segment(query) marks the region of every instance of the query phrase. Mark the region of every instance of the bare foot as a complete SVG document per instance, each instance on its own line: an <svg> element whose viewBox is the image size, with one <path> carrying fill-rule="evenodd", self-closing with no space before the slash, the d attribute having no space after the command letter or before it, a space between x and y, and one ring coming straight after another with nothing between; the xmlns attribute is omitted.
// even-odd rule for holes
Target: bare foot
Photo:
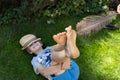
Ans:
<svg viewBox="0 0 120 80"><path fill-rule="evenodd" d="M69 53L69 54L72 58L76 58L79 57L80 53L76 45L76 31L71 28L73 27L70 26L65 29L67 31L66 36L67 34L67 44L66 49L67 47L67 53Z"/></svg>
<svg viewBox="0 0 120 80"><path fill-rule="evenodd" d="M67 37L67 41L75 44L76 40L76 31L72 29L72 26L68 26L65 30L67 31L66 35Z"/></svg>
<svg viewBox="0 0 120 80"><path fill-rule="evenodd" d="M54 41L61 45L65 45L67 37L66 36L66 32L62 32L60 33L59 33L53 36Z"/></svg>

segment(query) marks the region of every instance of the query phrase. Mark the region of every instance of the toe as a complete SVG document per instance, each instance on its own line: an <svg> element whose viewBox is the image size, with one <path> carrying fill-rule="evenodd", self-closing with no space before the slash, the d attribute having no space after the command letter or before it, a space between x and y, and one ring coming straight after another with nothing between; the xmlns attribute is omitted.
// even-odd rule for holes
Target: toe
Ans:
<svg viewBox="0 0 120 80"><path fill-rule="evenodd" d="M57 38L58 38L62 35L61 34L62 33L57 34Z"/></svg>
<svg viewBox="0 0 120 80"><path fill-rule="evenodd" d="M58 39L57 35L54 35L53 38L55 41Z"/></svg>
<svg viewBox="0 0 120 80"><path fill-rule="evenodd" d="M66 32L62 32L62 35L66 35Z"/></svg>
<svg viewBox="0 0 120 80"><path fill-rule="evenodd" d="M66 28L65 29L66 31L70 31L72 28L71 24L70 26L69 26Z"/></svg>

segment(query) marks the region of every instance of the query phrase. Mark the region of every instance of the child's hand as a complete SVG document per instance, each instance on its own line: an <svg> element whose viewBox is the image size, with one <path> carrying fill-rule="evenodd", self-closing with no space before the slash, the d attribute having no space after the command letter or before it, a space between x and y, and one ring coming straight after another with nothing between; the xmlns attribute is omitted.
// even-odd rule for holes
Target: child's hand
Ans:
<svg viewBox="0 0 120 80"><path fill-rule="evenodd" d="M120 3L117 7L117 11L120 15Z"/></svg>
<svg viewBox="0 0 120 80"><path fill-rule="evenodd" d="M63 70L70 69L70 63L71 65L70 59L67 59L66 61L62 63L62 68L61 69Z"/></svg>

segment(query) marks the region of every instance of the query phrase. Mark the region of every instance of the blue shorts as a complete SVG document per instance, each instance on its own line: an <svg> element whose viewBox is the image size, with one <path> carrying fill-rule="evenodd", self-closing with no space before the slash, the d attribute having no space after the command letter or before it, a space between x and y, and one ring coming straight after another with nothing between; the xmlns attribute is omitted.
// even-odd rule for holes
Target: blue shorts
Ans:
<svg viewBox="0 0 120 80"><path fill-rule="evenodd" d="M80 72L79 66L72 60L71 61L71 68L67 70L62 74L57 76L52 77L53 79L54 80L78 80Z"/></svg>

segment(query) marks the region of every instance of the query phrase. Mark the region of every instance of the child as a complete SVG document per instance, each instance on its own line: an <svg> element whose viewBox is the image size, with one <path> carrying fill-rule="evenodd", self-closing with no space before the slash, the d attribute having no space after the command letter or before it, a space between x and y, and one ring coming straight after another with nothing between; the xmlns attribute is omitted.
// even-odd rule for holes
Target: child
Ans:
<svg viewBox="0 0 120 80"><path fill-rule="evenodd" d="M106 26L108 27L107 28L111 30L114 30L119 29L119 28L118 24L110 24ZM120 13L120 3L117 7L117 11L119 15Z"/></svg>
<svg viewBox="0 0 120 80"><path fill-rule="evenodd" d="M26 51L31 54L35 54L38 56L33 57L33 58L31 62L33 66L34 70L36 74L40 74L39 73L50 80L78 80L79 74L79 68L77 64L72 60L70 60L70 56L71 58L75 58L79 57L80 53L76 45L76 34L75 30L73 30L71 26L70 26L66 28L66 32L58 33L58 34L53 36L53 38L57 43L58 44L51 47L48 47L44 49L42 47L43 44L41 43L40 38L36 38L36 36L31 34L26 35L24 36L20 39L20 43L22 47L22 50L26 50Z"/></svg>
<svg viewBox="0 0 120 80"><path fill-rule="evenodd" d="M120 3L117 7L117 11L120 15Z"/></svg>

